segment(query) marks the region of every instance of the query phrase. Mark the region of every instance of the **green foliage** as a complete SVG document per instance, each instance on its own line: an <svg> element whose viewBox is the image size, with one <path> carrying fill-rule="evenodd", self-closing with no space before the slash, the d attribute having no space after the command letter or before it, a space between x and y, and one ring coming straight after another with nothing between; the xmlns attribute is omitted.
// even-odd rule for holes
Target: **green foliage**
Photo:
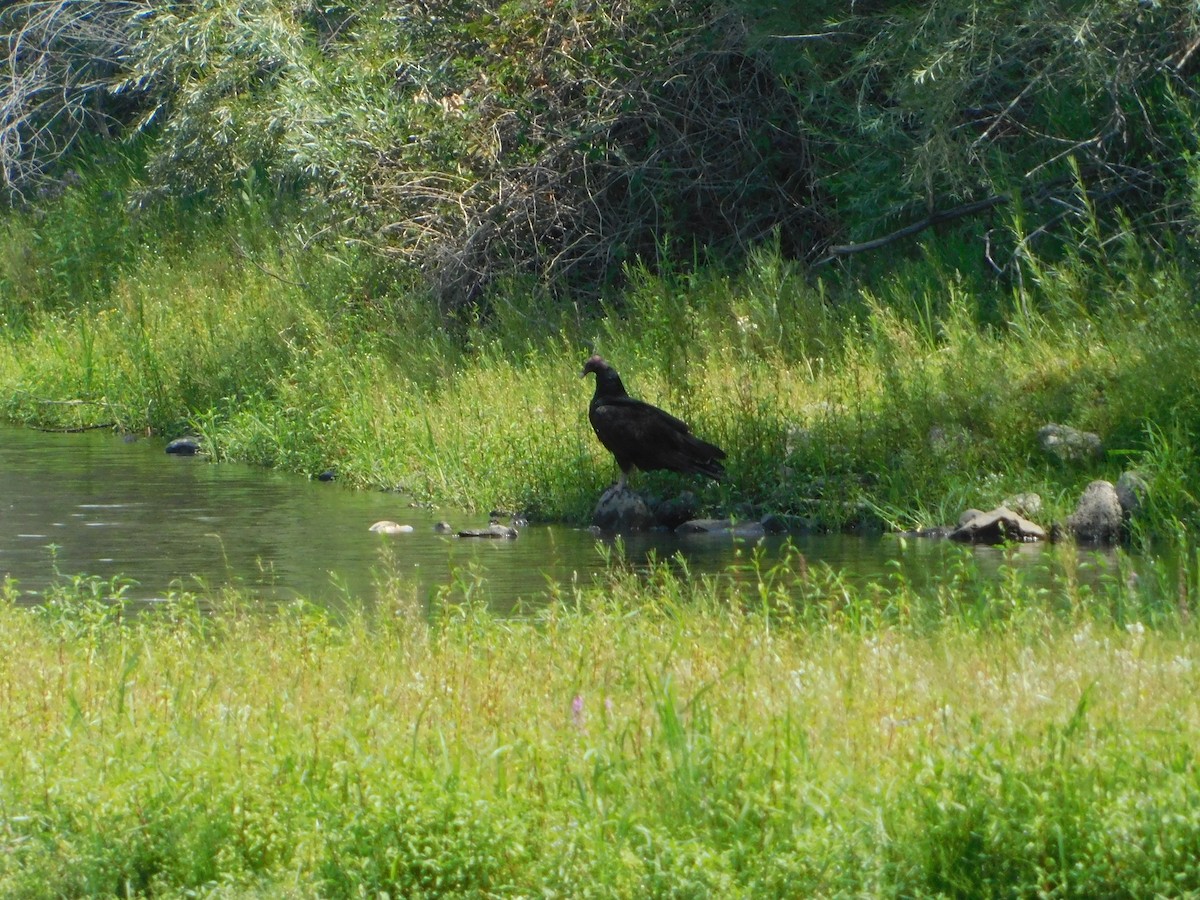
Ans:
<svg viewBox="0 0 1200 900"><path fill-rule="evenodd" d="M719 264L678 225L697 169L680 154L714 146L643 141L652 122L678 136L699 104L754 143L809 103L824 111L809 124L862 135L872 109L888 109L880 147L911 170L874 181L872 151L831 142L803 162L802 177L824 170L849 224L854 203L882 215L911 203L919 172L948 171L930 186L937 197L1004 188L993 150L1032 168L1048 146L1087 136L1056 121L1094 95L1118 122L1136 100L1149 122L1144 141L1178 156L1193 132L1185 63L1148 73L1134 63L1165 49L1160 24L1191 21L1180 11L1065 3L1045 22L1012 3L990 16L947 6L862 8L815 40L770 42L763 33L801 33L825 13L804 7L770 20L634 0L594 15L576 4L451 2L354 7L214 1L158 8L144 18L124 88L154 112L118 160L104 141L83 147L77 182L4 220L0 249L0 401L8 419L59 427L112 426L169 435L198 430L214 454L311 473L335 465L350 483L407 490L423 499L583 522L612 469L583 420L588 390L573 377L590 350L609 355L636 394L672 410L731 452L729 483L700 487L702 507L715 512L800 514L817 527L899 527L952 523L962 510L1035 489L1059 519L1086 481L1140 466L1159 494L1139 528L1147 538L1196 526L1196 476L1184 465L1200 421L1194 394L1200 352L1191 240L1157 228L1140 192L1123 217L1097 190L1099 169L1135 164L1147 147L1093 142L1056 162L1051 195L1065 214L1047 220L1038 198L1018 195L985 234L975 223L949 229L900 257L889 246L814 270L796 261L795 235L774 215L737 264ZM562 198L600 172L629 179L632 165L655 213L624 233L570 212ZM1037 428L1051 420L1098 432L1110 455L1082 467L1050 465L1034 443ZM587 275L569 304L549 266L570 266L558 240L622 269L623 291ZM948 125L978 90L1003 107L984 147ZM1083 51L1112 45L1125 33L1129 54L1107 82ZM1032 82L1007 62L991 74L982 60L1035 52L1049 53ZM1187 154L1158 211L1172 217L1191 194ZM581 244L537 216L568 218L600 243ZM678 492L682 480L655 474L642 482L651 493ZM762 206L748 196L712 203L759 218ZM592 173L567 187L539 176L581 171ZM834 101L868 70L854 104ZM943 131L951 143L916 151ZM742 153L720 128L711 137Z"/></svg>
<svg viewBox="0 0 1200 900"><path fill-rule="evenodd" d="M447 328L428 298L360 251L279 238L287 213L247 192L239 217L217 216L205 230L176 238L172 258L137 257L132 240L140 225L100 233L86 259L119 258L85 314L73 315L41 298L66 288L27 283L19 262L4 270L5 302L25 323L0 350L0 374L9 418L70 428L109 423L126 430L200 433L216 458L242 459L311 474L335 464L346 480L468 507L517 509L536 517L585 521L612 467L585 423L588 388L577 379L580 361L594 348L614 360L633 393L671 410L732 453L727 485L694 485L708 509L801 514L822 527L906 527L954 522L964 508L994 505L1014 494L1036 489L1051 504L1046 517L1060 519L1087 481L1139 467L1155 482L1156 497L1138 528L1147 538L1197 520L1195 472L1171 459L1188 452L1199 421L1193 392L1200 341L1187 261L1166 267L1128 239L1113 254L1088 243L1069 259L1033 260L1036 278L1011 293L964 278L932 243L922 259L865 282L838 277L816 280L777 251L760 250L743 271L631 272L631 287L603 318L562 315L516 282L493 316L461 332ZM1081 466L1053 466L1036 446L1036 429L1053 420L1098 432L1110 451L1107 459ZM71 242L71 220L50 215L39 228L24 219L9 223L14 248ZM654 474L641 482L648 491L664 494L682 488L682 479ZM1167 453L1154 435L1176 435Z"/></svg>
<svg viewBox="0 0 1200 900"><path fill-rule="evenodd" d="M1063 220L1047 199L1061 200L1061 187L1073 181L1070 166L1076 162L1109 212L1115 202L1165 224L1172 216L1160 205L1164 189L1177 201L1182 158L1194 152L1194 129L1179 128L1194 100L1192 44L1196 11L1184 3L1117 3L1076 0L1034 6L1017 0L997 3L934 3L866 4L836 18L823 8L804 8L792 14L747 11L763 43L811 97L803 121L820 140L828 187L853 235L869 237L911 217L979 195L1021 193L1040 225ZM792 44L765 35L809 32L811 39Z"/></svg>
<svg viewBox="0 0 1200 900"><path fill-rule="evenodd" d="M197 4L166 4L146 17L122 90L142 95L146 109L138 127L156 129L157 148L147 168L152 186L187 195L197 193L227 197L231 188L255 174L264 175L276 186L289 185L304 174L316 176L319 183L338 169L336 143L352 137L334 123L338 112L328 108L329 92L343 88L349 101L357 84L370 83L371 73L363 68L353 83L343 84L326 69L319 40L328 42L324 49L336 48L340 27L328 32L325 7L320 3L237 2L208 0ZM386 117L386 105L374 121L356 121L363 135ZM386 91L377 87L370 100L386 101ZM354 40L352 27L342 40Z"/></svg>
<svg viewBox="0 0 1200 900"><path fill-rule="evenodd" d="M65 629L62 618L8 604L0 607L0 710L4 855L0 855L0 894L35 897L78 895L417 896L523 895L538 891L574 896L954 895L1031 894L1047 887L1086 896L1197 890L1196 673L1195 580L1181 605L1115 574L1084 591L1070 573L1077 555L1046 556L1046 576L1027 583L1014 568L984 569L969 548L947 546L946 565L918 586L900 568L881 583L861 583L794 553L767 569L753 554L725 576L695 580L668 562L639 573L614 560L601 584L568 588L527 619L500 618L487 610L487 583L473 583L476 600L447 603L428 619L408 613L404 584L375 610L351 612L340 622L303 602L265 613L248 598L173 596L158 609ZM81 611L121 589L81 576L62 580L56 603Z"/></svg>
<svg viewBox="0 0 1200 900"><path fill-rule="evenodd" d="M950 545L928 579L905 563L866 585L794 553L769 568L750 550L725 577L694 579L676 561L638 573L616 561L596 588L560 585L531 621L496 618L481 578L466 571L423 618L398 577L394 599L339 623L305 604L256 616L246 598L177 596L150 615L129 609L125 581L64 576L35 614L19 608L14 584L0 592L0 772L0 893L13 896L558 895L570 896L1163 895L1198 891L1195 758L1200 499L1200 326L1196 308L1194 10L1170 3L856 4L838 21L819 3L775 8L629 0L615 4L453 1L358 4L204 1L141 8L118 68L86 88L131 142L72 143L45 195L0 221L0 411L37 425L200 433L212 454L314 473L335 464L345 481L463 506L585 521L613 466L588 429L579 364L593 350L609 356L635 394L674 411L730 452L728 483L700 487L671 475L637 476L648 493L697 488L705 509L742 516L782 511L827 528L942 524L1020 491L1040 491L1048 520L1062 519L1086 482L1136 468L1151 488L1134 532L1160 555L1137 571L1121 552L1099 578L1073 550L1047 553L1048 582ZM818 269L796 262L961 200L1006 192L1004 214L942 227L915 251L898 241ZM1053 420L1100 433L1108 455L1079 465L1050 462L1036 446L1036 428Z"/></svg>

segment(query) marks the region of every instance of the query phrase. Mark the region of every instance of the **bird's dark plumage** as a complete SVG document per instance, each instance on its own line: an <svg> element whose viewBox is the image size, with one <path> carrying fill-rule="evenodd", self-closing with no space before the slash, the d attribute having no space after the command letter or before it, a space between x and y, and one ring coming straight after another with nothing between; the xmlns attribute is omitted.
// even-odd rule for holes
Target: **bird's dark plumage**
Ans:
<svg viewBox="0 0 1200 900"><path fill-rule="evenodd" d="M622 472L617 486L624 489L630 471L635 468L645 471L664 469L689 474L702 474L719 481L726 472L719 461L727 457L723 450L694 436L687 424L653 405L629 397L617 372L601 356L591 356L584 365L581 377L593 372L596 377L596 389L589 406L589 420L600 442L613 454Z"/></svg>

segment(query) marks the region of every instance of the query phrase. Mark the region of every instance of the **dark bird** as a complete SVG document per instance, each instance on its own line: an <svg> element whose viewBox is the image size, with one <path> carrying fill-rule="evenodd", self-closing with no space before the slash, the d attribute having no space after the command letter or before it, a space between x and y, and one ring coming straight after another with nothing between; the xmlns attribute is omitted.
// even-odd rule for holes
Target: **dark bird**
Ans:
<svg viewBox="0 0 1200 900"><path fill-rule="evenodd" d="M622 472L616 489L625 489L630 471L635 467L643 471L666 470L689 474L702 474L716 480L722 480L726 471L719 461L727 456L723 450L694 436L686 423L651 404L629 397L617 372L601 356L593 355L584 365L581 377L591 373L596 374L596 389L589 406L589 420L600 442L613 454Z"/></svg>

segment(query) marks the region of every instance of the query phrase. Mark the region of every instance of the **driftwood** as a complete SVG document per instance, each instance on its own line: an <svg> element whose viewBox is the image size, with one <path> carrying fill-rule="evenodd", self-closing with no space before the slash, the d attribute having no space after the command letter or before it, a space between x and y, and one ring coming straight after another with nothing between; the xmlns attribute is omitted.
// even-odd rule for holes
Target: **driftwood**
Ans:
<svg viewBox="0 0 1200 900"><path fill-rule="evenodd" d="M75 398L61 400L48 398L38 397L25 390L18 390L13 393L29 398L32 402L47 406L56 406L80 408L84 406L97 406L108 408L110 404L106 401ZM48 433L81 433L86 431L104 429L114 429L118 427L118 422L114 421L100 423L72 426L65 426L53 427L32 425L32 430Z"/></svg>
<svg viewBox="0 0 1200 900"><path fill-rule="evenodd" d="M116 429L118 423L114 422L108 422L98 424L69 427L62 427L56 428L37 426L31 426L31 430L46 433L68 434L81 433L93 430L108 429Z"/></svg>

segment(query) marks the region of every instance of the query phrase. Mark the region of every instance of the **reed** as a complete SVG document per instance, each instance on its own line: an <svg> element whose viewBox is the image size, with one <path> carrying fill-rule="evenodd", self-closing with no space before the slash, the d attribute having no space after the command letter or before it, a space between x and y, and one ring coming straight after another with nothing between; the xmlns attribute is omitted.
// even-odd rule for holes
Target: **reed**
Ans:
<svg viewBox="0 0 1200 900"><path fill-rule="evenodd" d="M306 896L566 895L575 896L982 895L1039 893L1133 896L1200 890L1195 746L1200 730L1194 578L1181 608L1117 577L1083 593L1060 562L1053 590L978 571L964 552L942 577L919 589L900 577L860 586L795 554L768 569L751 555L726 576L695 580L668 563L638 573L613 560L607 582L593 588L558 588L543 606L511 619L487 611L487 586L471 573L429 599L394 578L380 606L340 617L302 603L265 614L243 595L178 595L154 610L131 614L119 583L67 577L39 609L0 606L2 756L0 890L5 895Z"/></svg>
<svg viewBox="0 0 1200 900"><path fill-rule="evenodd" d="M101 425L168 437L198 431L215 458L245 460L313 475L332 466L351 484L408 491L417 498L475 509L509 508L537 518L584 522L615 469L586 426L587 387L577 377L582 358L597 350L615 362L633 393L675 412L729 452L730 481L719 487L659 474L638 478L643 489L661 494L693 487L711 512L800 513L823 527L899 528L950 523L968 506L987 508L1018 492L1041 492L1048 521L1066 516L1086 482L1138 467L1155 489L1138 531L1148 540L1200 522L1194 441L1200 418L1192 387L1200 377L1200 335L1187 265L1165 265L1122 246L1120 270L1075 258L1039 261L1036 278L1012 294L963 279L936 246L876 278L821 280L765 247L738 272L632 273L630 287L603 316L584 315L513 283L490 301L494 314L466 324L445 318L419 288L353 250L270 239L282 225L274 211L215 218L192 234L116 228L110 241L157 240L170 254L117 254L103 281L78 309L50 302L74 282L30 283L20 248L63 244L85 219L8 220L9 254L0 259L0 296L9 314L0 348L0 411L9 420L65 429ZM1108 452L1100 459L1060 466L1037 449L1036 430L1051 420L1100 433Z"/></svg>

